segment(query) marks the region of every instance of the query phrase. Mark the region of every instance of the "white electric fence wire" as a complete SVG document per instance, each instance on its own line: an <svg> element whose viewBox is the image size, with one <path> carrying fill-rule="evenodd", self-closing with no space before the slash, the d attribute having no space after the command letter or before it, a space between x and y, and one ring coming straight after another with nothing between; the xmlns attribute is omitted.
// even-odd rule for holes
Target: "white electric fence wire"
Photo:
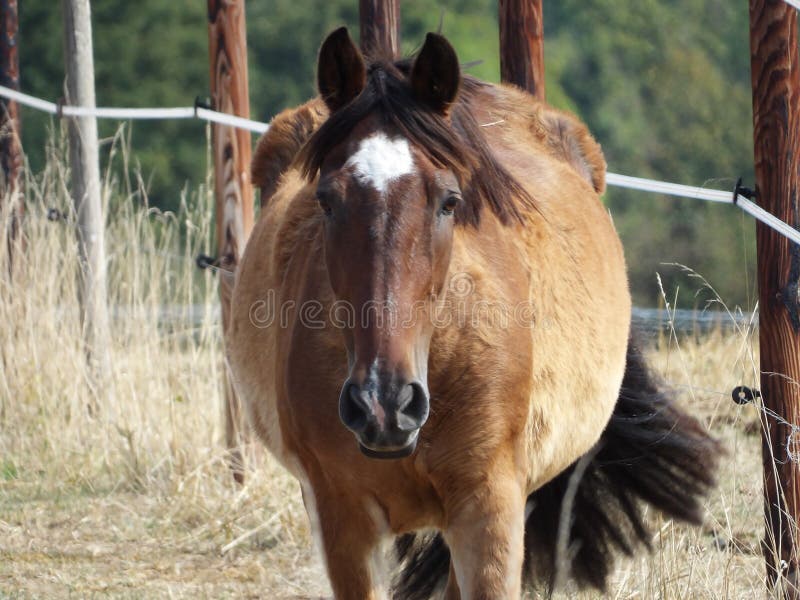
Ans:
<svg viewBox="0 0 800 600"><path fill-rule="evenodd" d="M607 183L614 186L706 201L734 204L732 192L665 182L650 179L627 176L608 172L606 176ZM743 196L738 195L735 205L755 218L783 235L795 243L800 244L800 232Z"/></svg>
<svg viewBox="0 0 800 600"><path fill-rule="evenodd" d="M57 105L51 102L40 99L14 90L0 85L0 95L6 98L24 105L52 114L57 114Z"/></svg>
<svg viewBox="0 0 800 600"><path fill-rule="evenodd" d="M195 117L194 111L194 107L156 108L104 108L102 107L90 108L65 105L62 108L62 115L70 117L94 117L107 119L126 120L140 120L151 119L155 120L178 119L190 119Z"/></svg>
<svg viewBox="0 0 800 600"><path fill-rule="evenodd" d="M252 120L237 116L210 110L205 108L197 108L197 117L209 121L248 130L255 133L262 134L266 132L269 128L269 124Z"/></svg>
<svg viewBox="0 0 800 600"><path fill-rule="evenodd" d="M141 119L161 120L166 119L199 119L243 129L262 134L268 130L268 124L199 107L149 108L96 108L59 105L0 85L0 96L38 110L54 115L77 117L88 116L118 120ZM706 201L734 204L755 218L800 245L800 232L739 194L735 204L731 192L628 176L608 172L605 179L608 185ZM800 426L789 422L762 404L759 408L767 415L790 429L786 443L787 461L800 462ZM800 11L800 0L785 0L789 4Z"/></svg>
<svg viewBox="0 0 800 600"><path fill-rule="evenodd" d="M784 0L785 2L796 9L800 10L800 1L796 0Z"/></svg>
<svg viewBox="0 0 800 600"><path fill-rule="evenodd" d="M243 129L262 134L268 130L268 124L199 107L149 108L96 108L59 105L0 85L0 96L17 102L23 105L55 115L70 116L94 116L98 118L121 119L199 119ZM729 192L622 175L608 172L605 179L609 185L701 200L733 204L733 195ZM800 245L800 232L739 194L735 204L750 215ZM800 8L800 0L786 2Z"/></svg>
<svg viewBox="0 0 800 600"><path fill-rule="evenodd" d="M800 232L743 196L738 196L737 206L755 218L796 243L800 245Z"/></svg>
<svg viewBox="0 0 800 600"><path fill-rule="evenodd" d="M69 117L78 117L93 116L97 118L127 120L199 119L212 122L244 129L261 134L267 131L269 125L264 123L199 107L147 108L123 108L81 107L66 105L59 106L58 104L40 99L0 85L0 96L17 102L23 105L54 115L61 115Z"/></svg>
<svg viewBox="0 0 800 600"><path fill-rule="evenodd" d="M613 186L652 192L681 197L724 203L732 203L732 192L716 190L699 187L665 182L644 178L634 177L606 172L606 183Z"/></svg>

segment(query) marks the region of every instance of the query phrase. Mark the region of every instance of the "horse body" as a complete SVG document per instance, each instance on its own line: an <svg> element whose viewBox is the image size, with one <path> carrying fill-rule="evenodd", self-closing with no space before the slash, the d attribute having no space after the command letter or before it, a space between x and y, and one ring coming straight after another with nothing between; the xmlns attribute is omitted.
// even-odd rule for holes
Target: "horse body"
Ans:
<svg viewBox="0 0 800 600"><path fill-rule="evenodd" d="M630 320L630 300L621 245L598 195L603 190L605 165L599 148L582 124L511 87L469 83L469 107L495 159L535 203L519 222L487 207L469 224L445 225L442 214L391 208L399 191L379 195L375 189L403 190L406 205L441 180L451 176L410 142L410 170L402 171L403 154L376 168L368 151L363 159L373 170L361 177L352 157L382 141L403 138L397 129L372 116L352 127L321 176L307 177L293 160L302 145L346 102L316 100L278 117L256 151L254 178L268 192L237 274L228 351L235 383L257 433L277 458L301 481L304 500L325 557L332 586L338 598L379 598L382 584L374 561L385 539L426 528L441 531L451 555L447 592L449 598L515 597L520 594L528 497L588 453L601 436L615 408L626 367ZM413 288L432 292L417 308L434 324L364 326L347 321L364 313L341 314L342 288L355 297L381 300L391 308L406 308L415 301ZM334 234L314 197L329 178L337 186L344 176L349 187L372 176L370 190L350 193L347 202L361 202L358 213L347 212L347 231ZM341 234L349 236L338 248L353 248L345 263L332 263L331 246ZM389 261L372 255L379 245L400 250ZM353 52L339 33L339 55ZM351 264L365 272L354 275L336 264ZM402 233L410 227L423 232L416 236ZM377 205L390 217L373 214ZM419 270L420 284L408 279ZM375 460L384 452L395 460Z"/></svg>

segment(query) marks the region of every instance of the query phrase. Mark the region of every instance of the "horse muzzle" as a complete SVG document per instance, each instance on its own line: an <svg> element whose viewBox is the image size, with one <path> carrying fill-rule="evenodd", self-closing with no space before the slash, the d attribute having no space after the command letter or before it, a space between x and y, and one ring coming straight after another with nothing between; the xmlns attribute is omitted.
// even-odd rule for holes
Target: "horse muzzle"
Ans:
<svg viewBox="0 0 800 600"><path fill-rule="evenodd" d="M410 383L397 383L392 381L390 377L372 376L360 383L350 379L344 384L339 401L339 409L340 419L347 428L355 434L362 452L370 458L403 458L413 453L416 447L419 431L428 418L430 404L428 392L421 383L415 381Z"/></svg>

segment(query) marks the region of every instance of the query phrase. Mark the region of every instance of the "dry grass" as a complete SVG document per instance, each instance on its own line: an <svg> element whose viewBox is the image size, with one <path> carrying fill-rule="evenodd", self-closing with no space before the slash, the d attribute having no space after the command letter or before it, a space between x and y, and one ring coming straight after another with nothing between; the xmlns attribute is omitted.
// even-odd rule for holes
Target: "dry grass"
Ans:
<svg viewBox="0 0 800 600"><path fill-rule="evenodd" d="M27 181L27 251L18 263L13 283L0 278L0 563L0 597L284 597L325 595L329 590L319 562L312 556L308 528L297 484L268 457L260 455L243 488L232 483L221 441L220 338L215 316L216 284L214 274L195 270L193 256L210 247L212 211L208 185L189 195L177 215L150 210L138 184L106 177L110 303L119 309L113 323L113 385L93 391L80 345L81 327L77 303L76 247L71 222L48 222L45 211L52 206L69 214L62 147L55 146L47 171ZM727 447L720 486L709 500L705 526L693 529L661 521L653 552L619 564L609 596L615 598L752 598L762 595L763 565L758 549L763 530L759 422L754 406L734 406L728 393L735 384L757 382L751 331L741 331L681 339L662 339L652 358L660 374L677 385L687 406L706 421ZM165 305L205 307L199 319L181 318L160 326L158 316ZM575 597L569 590L555 596Z"/></svg>

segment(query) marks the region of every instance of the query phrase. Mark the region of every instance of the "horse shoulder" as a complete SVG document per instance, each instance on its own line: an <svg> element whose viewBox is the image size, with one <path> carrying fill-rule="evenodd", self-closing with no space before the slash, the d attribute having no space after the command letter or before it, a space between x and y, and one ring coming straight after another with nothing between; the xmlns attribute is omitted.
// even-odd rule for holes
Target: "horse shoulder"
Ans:
<svg viewBox="0 0 800 600"><path fill-rule="evenodd" d="M328 112L321 98L315 98L300 106L284 110L273 118L267 131L258 142L251 165L252 184L260 188L260 196L262 204L274 194L278 188L282 177L290 168L297 153L316 130L327 118Z"/></svg>
<svg viewBox="0 0 800 600"><path fill-rule="evenodd" d="M281 361L282 320L286 318L285 313L287 286L303 274L290 269L293 258L314 234L313 202L304 202L308 184L295 169L288 168L286 173L282 175L269 203L262 208L261 214L251 233L237 271L231 306L231 320L227 340L227 351L233 382L255 432L282 463L288 466L289 457L281 428L279 384Z"/></svg>

